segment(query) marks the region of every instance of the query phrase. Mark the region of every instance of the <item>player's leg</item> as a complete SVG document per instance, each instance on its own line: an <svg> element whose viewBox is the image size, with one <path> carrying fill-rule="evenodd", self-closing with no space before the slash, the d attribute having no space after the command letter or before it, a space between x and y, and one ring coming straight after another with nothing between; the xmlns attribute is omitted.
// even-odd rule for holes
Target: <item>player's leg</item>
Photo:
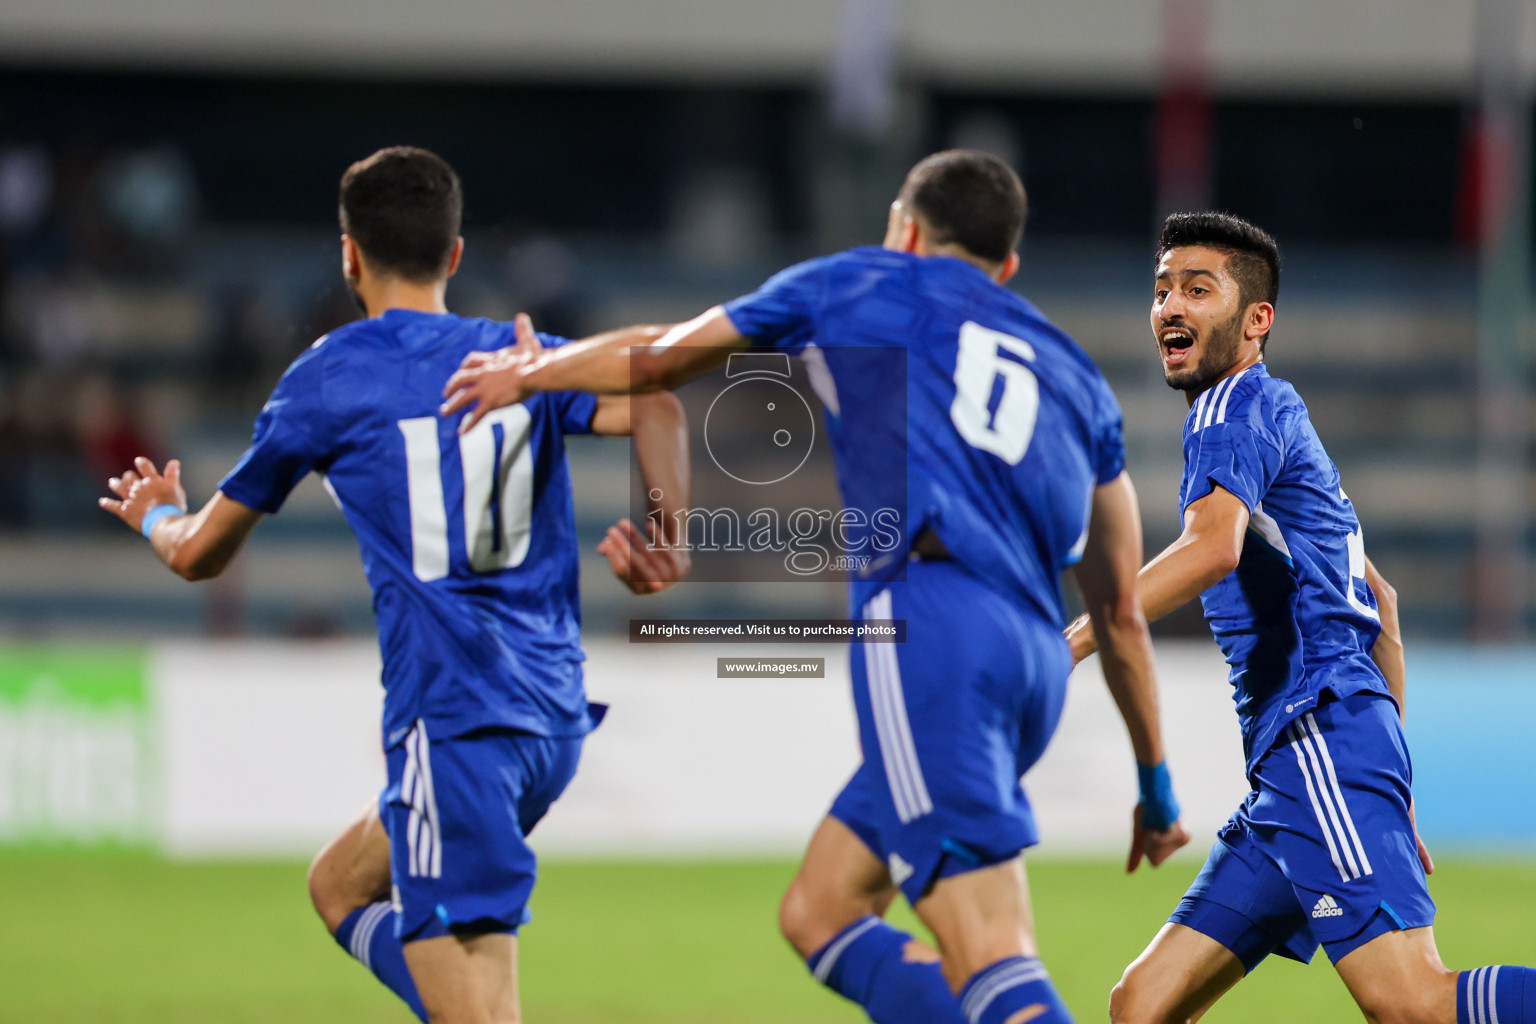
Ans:
<svg viewBox="0 0 1536 1024"><path fill-rule="evenodd" d="M1110 1019L1113 1024L1182 1024L1198 1020L1222 995L1245 976L1244 964L1231 950L1209 936L1187 926L1169 922L1146 949L1127 969L1110 995Z"/></svg>
<svg viewBox="0 0 1536 1024"><path fill-rule="evenodd" d="M1410 929L1385 931L1344 955L1336 964L1338 972L1367 1019L1375 1024L1536 1024L1536 970L1522 966L1496 965L1463 972L1448 969L1440 959L1431 926Z"/></svg>
<svg viewBox="0 0 1536 1024"><path fill-rule="evenodd" d="M427 1015L408 969L397 934L390 894L390 850L388 837L379 816L377 802L371 801L359 817L318 855L309 872L309 890L315 909L339 945L371 971L424 1021Z"/></svg>
<svg viewBox="0 0 1536 1024"><path fill-rule="evenodd" d="M1270 842L1284 864L1310 926L1368 1019L1383 1024L1536 1024L1536 973L1525 967L1500 966L1455 973L1442 964L1431 932L1435 909L1419 857L1410 810L1411 769L1395 704L1375 693L1360 693L1329 702L1291 722L1274 751L1258 767L1266 802L1258 819L1279 823Z"/></svg>
<svg viewBox="0 0 1536 1024"><path fill-rule="evenodd" d="M517 983L517 937L509 933L489 933L481 935L444 935L412 942L405 947L405 956L413 976L420 981L421 996L433 1024L519 1024L521 1019Z"/></svg>
<svg viewBox="0 0 1536 1024"><path fill-rule="evenodd" d="M869 917L882 918L898 893L884 865L852 829L835 815L828 815L817 828L798 869L780 905L779 922L782 935L803 958L809 958L829 944L833 938L853 924Z"/></svg>
<svg viewBox="0 0 1536 1024"><path fill-rule="evenodd" d="M390 786L383 810L391 838L392 875L400 900L399 929L412 975L433 1024L515 1024L520 1019L516 964L516 930L529 919L526 907L536 879L536 862L525 836L574 775L582 738L550 738L493 729L442 740L431 739L420 721L403 742L390 752Z"/></svg>
<svg viewBox="0 0 1536 1024"><path fill-rule="evenodd" d="M1342 957L1336 966L1341 978L1368 1020L1380 1024L1399 1022L1403 1024L1453 1024L1457 1019L1458 975L1444 966L1437 951L1430 926L1408 930L1391 930L1377 936ZM1499 1021L1520 1019L1518 1015L1508 1019L1500 1013ZM1467 1020L1481 1019L1469 1016Z"/></svg>
<svg viewBox="0 0 1536 1024"><path fill-rule="evenodd" d="M1038 840L1032 814L1018 779L1042 753L1059 718L1071 663L1060 635L949 562L910 564L907 585L874 599L890 601L869 617L905 619L910 625L905 645L863 644L867 687L855 692L870 770L884 779L894 822L881 833L894 878L938 941L944 972L970 1024L1057 1024L1071 1020L1036 953L1028 891L1019 854Z"/></svg>
<svg viewBox="0 0 1536 1024"><path fill-rule="evenodd" d="M960 1000L963 1015L973 1024L1023 1024L1027 1021L1055 1024L1073 1019L1059 998L1038 955L1027 886L1021 857L939 879L914 908L935 935L941 948L945 975Z"/></svg>
<svg viewBox="0 0 1536 1024"><path fill-rule="evenodd" d="M876 841L864 820L868 795L862 766L836 801L831 814L819 825L800 867L780 906L780 931L802 957L816 979L861 1006L876 1024L961 1024L958 1005L939 969L937 953L930 947L881 920L898 891L870 844Z"/></svg>
<svg viewBox="0 0 1536 1024"><path fill-rule="evenodd" d="M1318 947L1289 878L1261 847L1245 823L1260 795L1252 792L1236 815L1221 830L1201 871L1167 923L1141 955L1126 970L1110 997L1110 1017L1115 1024L1185 1024L1199 1019L1227 991L1273 952L1306 963Z"/></svg>

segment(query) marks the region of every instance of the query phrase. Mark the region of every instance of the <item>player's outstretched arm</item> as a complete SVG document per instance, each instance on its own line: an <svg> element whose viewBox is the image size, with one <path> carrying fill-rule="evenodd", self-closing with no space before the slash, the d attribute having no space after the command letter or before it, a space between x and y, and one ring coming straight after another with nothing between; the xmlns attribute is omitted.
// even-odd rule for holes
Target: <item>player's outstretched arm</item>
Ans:
<svg viewBox="0 0 1536 1024"><path fill-rule="evenodd" d="M1138 576L1137 587L1146 621L1155 621L1195 598L1236 569L1241 555L1244 536L1249 523L1249 512L1242 500L1223 488L1214 485L1210 493L1189 505L1185 513L1183 534L1143 568ZM1100 649L1094 625L1086 614L1073 623L1066 632L1076 662Z"/></svg>
<svg viewBox="0 0 1536 1024"><path fill-rule="evenodd" d="M523 315L518 318L518 346L466 364L450 378L444 389L445 402L440 411L445 416L469 409L459 428L467 431L489 410L515 403L538 391L575 390L606 394L645 393L669 389L725 364L730 354L747 345L722 307L715 307L693 320L663 331L653 326L621 329L530 356L531 325Z"/></svg>
<svg viewBox="0 0 1536 1024"><path fill-rule="evenodd" d="M209 579L221 573L260 519L262 514L218 492L197 514L187 514L187 499L181 483L180 460L171 460L162 475L150 460L140 457L133 468L107 482L116 498L99 498L99 506L115 515L131 528L146 535L157 555L173 572L190 581Z"/></svg>
<svg viewBox="0 0 1536 1024"><path fill-rule="evenodd" d="M1156 679L1149 633L1137 595L1137 571L1142 559L1142 532L1136 494L1128 474L1122 472L1116 479L1095 489L1087 540L1076 576L1088 609L1088 616L1103 644L1102 664L1106 682L1127 726L1138 768L1141 797L1135 811L1132 846L1126 870L1134 871L1144 856L1154 867L1190 840L1179 819L1180 811L1167 773L1161 732Z"/></svg>
<svg viewBox="0 0 1536 1024"><path fill-rule="evenodd" d="M593 423L594 434L632 435L649 509L643 534L627 517L611 527L597 549L608 558L613 574L636 594L655 594L683 578L691 567L691 556L685 544L678 543L679 525L689 504L691 484L687 419L681 403L668 391L632 396L600 395Z"/></svg>

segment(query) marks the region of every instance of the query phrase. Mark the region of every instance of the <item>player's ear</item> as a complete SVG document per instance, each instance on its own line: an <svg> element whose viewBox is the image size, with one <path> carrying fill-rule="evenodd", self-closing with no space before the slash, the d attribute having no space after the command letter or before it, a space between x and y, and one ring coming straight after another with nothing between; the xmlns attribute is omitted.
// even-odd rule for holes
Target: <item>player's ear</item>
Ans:
<svg viewBox="0 0 1536 1024"><path fill-rule="evenodd" d="M926 241L921 225L916 218L909 215L903 219L900 251L908 253L920 253L923 249Z"/></svg>
<svg viewBox="0 0 1536 1024"><path fill-rule="evenodd" d="M361 275L361 262L359 249L355 241L348 234L343 234L341 238L342 246L342 266L344 278L349 281L357 281Z"/></svg>
<svg viewBox="0 0 1536 1024"><path fill-rule="evenodd" d="M997 271L995 278L999 284L1006 284L1018 271L1020 264L1020 260L1017 252L1010 252Z"/></svg>
<svg viewBox="0 0 1536 1024"><path fill-rule="evenodd" d="M1261 338L1271 331L1274 319L1274 308L1269 302L1259 302L1250 307L1244 333L1246 338L1253 339Z"/></svg>
<svg viewBox="0 0 1536 1024"><path fill-rule="evenodd" d="M464 241L462 237L456 239L449 258L445 276L453 276L459 267L464 247Z"/></svg>

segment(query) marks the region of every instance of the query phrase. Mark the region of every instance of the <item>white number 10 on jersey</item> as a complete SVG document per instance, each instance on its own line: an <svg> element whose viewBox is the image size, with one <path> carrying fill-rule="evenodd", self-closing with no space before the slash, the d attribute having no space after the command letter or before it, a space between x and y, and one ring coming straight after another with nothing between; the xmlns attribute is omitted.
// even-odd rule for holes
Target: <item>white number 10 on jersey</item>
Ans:
<svg viewBox="0 0 1536 1024"><path fill-rule="evenodd" d="M974 447L994 453L1010 465L1021 462L1033 437L1039 405L1039 385L1035 373L1022 362L1003 355L1005 351L1031 363L1037 359L1033 347L1026 341L967 321L960 330L955 373L956 394L950 416L961 437ZM995 415L990 408L994 384L1000 377L1003 387Z"/></svg>
<svg viewBox="0 0 1536 1024"><path fill-rule="evenodd" d="M482 421L458 439L463 475L463 505L465 540L471 570L486 573L518 566L529 550L533 494L533 460L529 442L531 418L526 406L514 405L488 413ZM443 490L437 416L401 420L397 423L405 442L414 575L426 582L449 575L448 513Z"/></svg>

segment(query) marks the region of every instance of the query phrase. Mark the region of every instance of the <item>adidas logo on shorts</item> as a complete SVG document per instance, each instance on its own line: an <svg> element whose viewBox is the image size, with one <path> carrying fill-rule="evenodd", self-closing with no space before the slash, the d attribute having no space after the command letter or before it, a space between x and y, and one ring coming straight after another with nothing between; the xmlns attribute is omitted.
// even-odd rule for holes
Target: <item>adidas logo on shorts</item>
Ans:
<svg viewBox="0 0 1536 1024"><path fill-rule="evenodd" d="M1343 912L1331 895L1324 894L1315 904L1311 915L1312 919L1318 919L1343 916Z"/></svg>

